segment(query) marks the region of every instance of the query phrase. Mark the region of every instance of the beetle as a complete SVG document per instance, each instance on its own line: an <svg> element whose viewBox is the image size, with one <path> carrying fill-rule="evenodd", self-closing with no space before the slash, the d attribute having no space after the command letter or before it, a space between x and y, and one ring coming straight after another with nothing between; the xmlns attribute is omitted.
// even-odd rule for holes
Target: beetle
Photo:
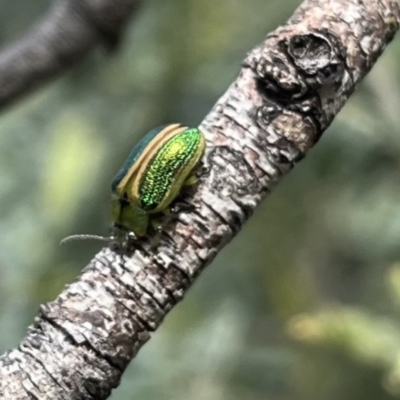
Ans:
<svg viewBox="0 0 400 400"><path fill-rule="evenodd" d="M113 233L111 237L106 237L94 235L72 235L64 239L62 243L74 239L97 239L109 241L116 240L118 241L128 233L136 239L147 235L151 226L157 221L157 214L164 213L169 213L169 207L179 194L184 186L194 185L198 179L194 172L204 153L206 144L204 136L199 129L178 124L170 124L153 129L144 136L133 149L125 162L114 178L111 185L112 194L111 199L111 215L113 223Z"/></svg>

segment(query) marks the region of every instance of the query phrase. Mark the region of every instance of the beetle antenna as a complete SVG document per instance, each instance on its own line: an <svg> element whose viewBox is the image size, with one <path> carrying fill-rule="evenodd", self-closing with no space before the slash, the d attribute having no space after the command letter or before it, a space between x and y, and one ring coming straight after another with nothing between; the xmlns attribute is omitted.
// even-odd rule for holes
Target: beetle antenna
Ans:
<svg viewBox="0 0 400 400"><path fill-rule="evenodd" d="M60 241L60 245L63 245L71 241L76 240L97 240L101 241L110 242L111 239L112 241L112 237L101 236L97 235L85 234L74 234L76 235L71 235L66 237Z"/></svg>

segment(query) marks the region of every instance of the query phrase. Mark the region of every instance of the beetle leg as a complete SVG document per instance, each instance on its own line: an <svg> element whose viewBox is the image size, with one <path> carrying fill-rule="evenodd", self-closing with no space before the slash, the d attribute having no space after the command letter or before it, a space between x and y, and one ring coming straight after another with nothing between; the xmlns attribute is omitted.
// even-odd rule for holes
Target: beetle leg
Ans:
<svg viewBox="0 0 400 400"><path fill-rule="evenodd" d="M184 183L183 186L192 186L198 183L200 177L204 174L208 172L210 168L205 166L203 163L195 172L190 175L189 176Z"/></svg>
<svg viewBox="0 0 400 400"><path fill-rule="evenodd" d="M161 228L161 225L159 219L157 218L157 214L155 214L156 216L152 218L149 219L149 228L154 232L159 232Z"/></svg>
<svg viewBox="0 0 400 400"><path fill-rule="evenodd" d="M196 174L199 177L204 174L208 172L209 172L210 168L211 167L207 166L203 163L201 163L201 166L197 169Z"/></svg>
<svg viewBox="0 0 400 400"><path fill-rule="evenodd" d="M185 211L189 212L194 210L196 207L194 204L185 202L186 201L178 201L180 202L175 202L171 209L170 208L171 213L176 214L180 212L181 211Z"/></svg>
<svg viewBox="0 0 400 400"><path fill-rule="evenodd" d="M157 232L153 237L150 245L150 249L153 250L157 248L160 242L161 238L160 232Z"/></svg>
<svg viewBox="0 0 400 400"><path fill-rule="evenodd" d="M152 219L150 219L149 224L150 224L150 228L155 231L155 233L152 238L150 246L150 249L154 249L158 247L161 237L162 226L158 219L154 218Z"/></svg>
<svg viewBox="0 0 400 400"><path fill-rule="evenodd" d="M197 175L193 174L194 175L190 175L186 180L183 185L186 186L192 186L196 184L199 180L199 177Z"/></svg>

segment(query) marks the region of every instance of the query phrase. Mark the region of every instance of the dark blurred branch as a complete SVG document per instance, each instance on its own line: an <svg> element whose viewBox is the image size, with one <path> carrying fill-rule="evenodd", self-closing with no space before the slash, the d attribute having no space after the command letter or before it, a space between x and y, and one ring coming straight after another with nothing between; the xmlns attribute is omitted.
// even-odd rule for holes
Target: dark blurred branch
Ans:
<svg viewBox="0 0 400 400"><path fill-rule="evenodd" d="M116 46L127 23L143 0L58 0L48 14L28 33L19 40L0 52L0 107L7 105L14 100L60 73L72 65L98 44L103 42L108 47Z"/></svg>
<svg viewBox="0 0 400 400"><path fill-rule="evenodd" d="M394 35L399 25L400 7L397 0L306 0L289 21L271 34L247 56L237 79L205 118L200 126L207 138L208 145L205 163L210 167L198 186L187 193L186 200L196 207L178 213L175 220L166 224L159 245L155 250L150 247L150 240L138 243L134 254L121 255L109 248L102 249L76 280L63 291L56 300L41 307L40 313L20 346L0 358L0 399L105 399L118 384L122 374L130 361L171 309L179 302L201 272L213 259L221 248L230 241L260 202L295 164L311 149Z"/></svg>

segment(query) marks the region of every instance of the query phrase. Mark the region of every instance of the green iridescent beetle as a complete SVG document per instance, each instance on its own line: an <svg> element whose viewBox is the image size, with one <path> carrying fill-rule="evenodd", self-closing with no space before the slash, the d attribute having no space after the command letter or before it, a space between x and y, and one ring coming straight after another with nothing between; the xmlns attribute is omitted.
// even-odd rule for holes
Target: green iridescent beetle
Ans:
<svg viewBox="0 0 400 400"><path fill-rule="evenodd" d="M193 171L200 161L205 149L205 138L198 128L192 128L178 124L173 124L156 128L147 133L134 148L120 170L112 181L111 213L113 224L113 236L107 237L92 235L75 235L65 238L62 243L74 239L97 239L109 241L125 237L127 232L137 238L147 235L150 226L156 214L168 212L171 204L181 191L183 186L195 183L197 178Z"/></svg>

